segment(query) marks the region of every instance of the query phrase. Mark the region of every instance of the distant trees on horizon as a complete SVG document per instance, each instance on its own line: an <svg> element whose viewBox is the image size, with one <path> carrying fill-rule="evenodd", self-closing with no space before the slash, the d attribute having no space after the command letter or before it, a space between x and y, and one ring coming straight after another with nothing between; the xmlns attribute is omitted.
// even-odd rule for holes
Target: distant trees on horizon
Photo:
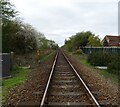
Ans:
<svg viewBox="0 0 120 107"><path fill-rule="evenodd" d="M72 36L67 40L65 40L65 45L63 47L69 51L73 51L79 49L80 45L81 47L88 46L92 46L97 47L98 46L102 46L100 41L99 36L95 36L95 34L94 34L90 31L85 31L87 32L83 32L75 33L77 34Z"/></svg>

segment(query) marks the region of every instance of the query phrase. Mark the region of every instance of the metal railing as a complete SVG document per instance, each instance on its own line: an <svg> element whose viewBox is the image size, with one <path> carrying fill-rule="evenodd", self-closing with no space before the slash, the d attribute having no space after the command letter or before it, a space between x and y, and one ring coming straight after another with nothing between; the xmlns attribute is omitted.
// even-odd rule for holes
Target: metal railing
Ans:
<svg viewBox="0 0 120 107"><path fill-rule="evenodd" d="M82 49L84 53L88 53L86 54L93 52L100 52L98 51L107 52L120 52L120 47L80 47L80 49Z"/></svg>

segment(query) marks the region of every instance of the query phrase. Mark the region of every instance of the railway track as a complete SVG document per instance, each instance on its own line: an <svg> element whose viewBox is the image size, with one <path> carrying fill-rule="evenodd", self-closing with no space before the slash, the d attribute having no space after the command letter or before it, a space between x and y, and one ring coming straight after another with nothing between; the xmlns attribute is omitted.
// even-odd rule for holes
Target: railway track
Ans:
<svg viewBox="0 0 120 107"><path fill-rule="evenodd" d="M86 106L91 105L100 107L99 103L98 102L93 95L84 82L80 76L72 65L69 60L62 51L59 50L57 54L56 55L51 71L43 96L40 106L40 107L57 106Z"/></svg>

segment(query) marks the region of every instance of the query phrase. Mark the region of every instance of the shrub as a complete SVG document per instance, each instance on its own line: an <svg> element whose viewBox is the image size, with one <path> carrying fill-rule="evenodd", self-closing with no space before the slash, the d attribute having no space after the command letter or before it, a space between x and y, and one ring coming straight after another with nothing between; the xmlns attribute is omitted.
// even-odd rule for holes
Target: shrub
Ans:
<svg viewBox="0 0 120 107"><path fill-rule="evenodd" d="M91 65L98 66L107 66L107 64L111 61L110 58L111 55L107 52L97 52L93 53L89 55L87 60Z"/></svg>
<svg viewBox="0 0 120 107"><path fill-rule="evenodd" d="M87 60L91 65L98 66L107 66L108 68L108 72L117 74L120 70L120 57L119 53L109 52L96 52L94 53L93 53L89 55L88 56Z"/></svg>
<svg viewBox="0 0 120 107"><path fill-rule="evenodd" d="M72 53L75 54L83 54L83 51L80 49L76 50Z"/></svg>
<svg viewBox="0 0 120 107"><path fill-rule="evenodd" d="M111 56L111 61L112 62L108 63L107 68L108 66L108 72L114 73L118 74L120 71L120 53L112 53Z"/></svg>
<svg viewBox="0 0 120 107"><path fill-rule="evenodd" d="M107 65L108 69L108 72L118 74L120 71L120 62L115 60L113 61Z"/></svg>

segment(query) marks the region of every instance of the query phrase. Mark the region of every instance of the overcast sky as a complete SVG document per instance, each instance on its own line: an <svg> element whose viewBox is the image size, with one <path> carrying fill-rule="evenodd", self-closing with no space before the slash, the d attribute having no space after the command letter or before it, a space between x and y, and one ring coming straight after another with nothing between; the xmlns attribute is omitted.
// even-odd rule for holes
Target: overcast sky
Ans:
<svg viewBox="0 0 120 107"><path fill-rule="evenodd" d="M102 39L104 36L109 34L112 35L117 35L118 33L118 1L120 0L11 0L13 4L14 4L16 8L20 13L19 12L20 15L19 16L23 18L25 23L28 23L32 25L39 31L45 35L47 39L49 39L53 40L60 45L60 46L64 44L64 40L77 33L77 32L86 31L91 31L97 35Z"/></svg>

